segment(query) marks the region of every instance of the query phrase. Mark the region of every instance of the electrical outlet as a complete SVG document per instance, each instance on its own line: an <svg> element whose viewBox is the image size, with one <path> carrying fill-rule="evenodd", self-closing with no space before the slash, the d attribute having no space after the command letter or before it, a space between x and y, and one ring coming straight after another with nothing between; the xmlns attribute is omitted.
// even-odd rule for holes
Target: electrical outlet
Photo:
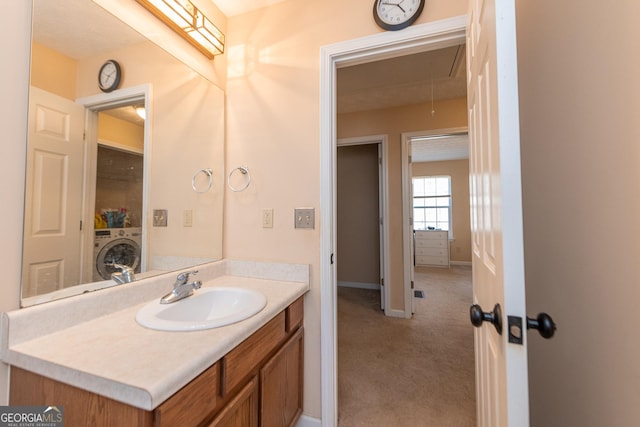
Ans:
<svg viewBox="0 0 640 427"><path fill-rule="evenodd" d="M315 225L315 208L297 208L294 210L295 220L294 227L297 228L314 229Z"/></svg>
<svg viewBox="0 0 640 427"><path fill-rule="evenodd" d="M153 212L153 226L156 227L167 227L168 217L168 210L164 209L154 209Z"/></svg>
<svg viewBox="0 0 640 427"><path fill-rule="evenodd" d="M262 214L262 227L265 228L273 228L273 209L263 209Z"/></svg>
<svg viewBox="0 0 640 427"><path fill-rule="evenodd" d="M186 227L192 227L193 215L193 214L192 210L188 209L183 211L183 226Z"/></svg>

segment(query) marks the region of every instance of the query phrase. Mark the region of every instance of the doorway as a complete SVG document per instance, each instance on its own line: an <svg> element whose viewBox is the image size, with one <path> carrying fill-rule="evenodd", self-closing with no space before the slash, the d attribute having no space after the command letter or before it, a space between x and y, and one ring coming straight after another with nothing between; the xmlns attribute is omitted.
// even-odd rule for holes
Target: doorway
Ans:
<svg viewBox="0 0 640 427"><path fill-rule="evenodd" d="M384 284L389 282L389 250L388 198L388 148L386 134L360 137L339 139L337 143L337 177L339 184L337 191L337 225L338 247L341 269L337 274L337 286L380 290L380 308L386 315L390 315L388 302L388 288Z"/></svg>
<svg viewBox="0 0 640 427"><path fill-rule="evenodd" d="M136 230L128 237L136 248L131 259L135 260L135 272L144 272L147 268L146 221L148 206L148 183L151 146L151 128L148 120L142 120L142 144L138 147L117 142L99 135L99 123L109 117L113 120L113 116L104 115L100 119L100 113L109 111L121 119L123 115L136 115L135 107L140 107L144 112L145 117L151 117L151 89L149 85L142 85L107 93L78 99L77 102L86 108L86 143L87 151L85 173L86 198L83 210L85 224L91 224L83 235L84 269L88 283L116 271L111 266L100 272L96 269L96 258L101 253L95 253L97 235L94 229L103 227L97 224L96 208L114 207L114 198L110 194L107 205L102 206L101 199L105 199L97 190L99 152L107 148L120 154L125 153L129 156L142 155L142 165L141 182L137 183L141 190L135 192L137 208L128 215L104 215L104 228L125 228L126 222ZM113 221L113 227L109 225L109 216ZM110 257L111 263L115 261ZM138 175L135 180L140 180ZM122 204L119 199L117 204ZM107 163L111 159L106 158Z"/></svg>
<svg viewBox="0 0 640 427"><path fill-rule="evenodd" d="M402 192L403 218L410 218L403 225L403 249L405 254L410 254L403 259L404 280L403 285L405 300L413 302L405 305L405 313L408 318L415 311L413 305L415 267L416 263L414 238L416 229L422 228L417 226L414 216L412 183L414 176L414 163L421 173L426 170L432 171L428 175L434 174L434 169L439 174L448 175L451 181L451 204L449 212L452 229L447 227L449 241L446 247L446 265L454 264L471 265L471 241L469 193L469 173L468 160L469 156L467 127L428 131L406 132L401 135ZM434 165L426 169L425 165Z"/></svg>
<svg viewBox="0 0 640 427"><path fill-rule="evenodd" d="M337 366L336 359L337 341L336 332L337 270L333 261L336 248L336 212L335 199L336 177L335 173L336 143L336 69L340 67L408 54L420 51L432 50L461 44L465 42L466 17L462 16L430 24L426 24L407 29L401 33L387 33L324 47L321 51L321 94L320 105L321 117L320 121L321 147L321 205L325 207L321 213L322 228L321 235L321 345L322 416L323 425L334 426L337 422Z"/></svg>

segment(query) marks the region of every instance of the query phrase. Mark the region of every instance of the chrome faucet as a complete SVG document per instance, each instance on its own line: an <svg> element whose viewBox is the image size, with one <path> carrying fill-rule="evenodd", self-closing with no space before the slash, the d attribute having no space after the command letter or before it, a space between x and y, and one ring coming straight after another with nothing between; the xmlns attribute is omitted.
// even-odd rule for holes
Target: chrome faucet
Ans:
<svg viewBox="0 0 640 427"><path fill-rule="evenodd" d="M160 299L160 304L169 304L180 300L192 295L196 289L200 289L202 282L198 280L188 284L189 275L195 275L199 272L196 270L194 271L190 271L179 273L173 286L173 290Z"/></svg>
<svg viewBox="0 0 640 427"><path fill-rule="evenodd" d="M120 270L120 272L116 272L112 273L111 277L117 284L121 284L133 282L135 279L135 275L134 270L130 267L126 265L116 264L118 263L109 264L113 267Z"/></svg>

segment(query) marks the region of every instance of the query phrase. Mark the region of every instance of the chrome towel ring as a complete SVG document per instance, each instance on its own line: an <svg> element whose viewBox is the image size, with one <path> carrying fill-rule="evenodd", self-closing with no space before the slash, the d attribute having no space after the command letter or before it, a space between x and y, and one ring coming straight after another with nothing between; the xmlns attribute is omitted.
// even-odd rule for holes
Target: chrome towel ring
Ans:
<svg viewBox="0 0 640 427"><path fill-rule="evenodd" d="M213 170L210 168L206 168L198 171L193 175L192 180L192 187L195 193L204 193L208 192L211 188L213 183ZM207 179L206 183L205 188L199 188L196 184L196 178L201 174L206 175Z"/></svg>
<svg viewBox="0 0 640 427"><path fill-rule="evenodd" d="M228 186L232 191L236 192L240 192L245 190L250 185L251 181L251 176L250 174L247 166L239 166L234 169L229 173L228 178ZM242 187L238 188L232 186L231 182L231 178L234 173L234 172L239 171L242 175L246 175L246 182Z"/></svg>

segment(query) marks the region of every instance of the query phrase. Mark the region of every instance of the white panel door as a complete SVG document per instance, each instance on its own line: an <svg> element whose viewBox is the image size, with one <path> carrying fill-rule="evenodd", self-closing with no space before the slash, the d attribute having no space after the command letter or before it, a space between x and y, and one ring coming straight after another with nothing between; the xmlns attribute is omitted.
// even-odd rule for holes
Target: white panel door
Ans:
<svg viewBox="0 0 640 427"><path fill-rule="evenodd" d="M84 108L74 102L32 86L30 90L30 102L27 153L23 270L22 275L23 297L49 292L80 282L81 242L80 222L82 213Z"/></svg>
<svg viewBox="0 0 640 427"><path fill-rule="evenodd" d="M470 183L474 303L482 307L484 312L491 312L496 303L503 309L500 316L503 326L502 335L487 320L475 330L476 377L478 415L478 425L489 427L529 425L526 332L513 331L522 337L523 344L508 343L507 315L516 316L526 320L522 219L516 41L514 0L471 0L467 36L468 92L470 151Z"/></svg>

